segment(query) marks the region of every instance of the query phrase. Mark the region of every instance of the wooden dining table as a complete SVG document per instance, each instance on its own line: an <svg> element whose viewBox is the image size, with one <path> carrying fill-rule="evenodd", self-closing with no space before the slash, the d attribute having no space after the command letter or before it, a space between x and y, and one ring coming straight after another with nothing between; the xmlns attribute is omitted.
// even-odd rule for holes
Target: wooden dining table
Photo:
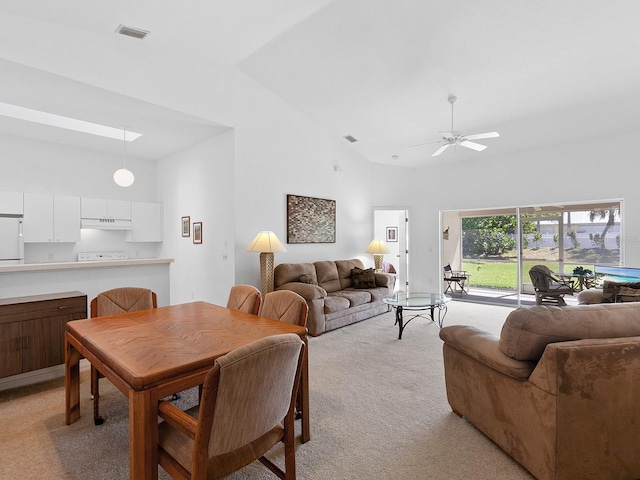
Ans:
<svg viewBox="0 0 640 480"><path fill-rule="evenodd" d="M237 348L262 338L283 333L295 333L307 342L307 328L269 319L203 302L193 302L130 313L72 321L68 322L65 337L65 392L66 424L71 424L80 417L80 387L79 362L84 357L129 399L129 453L130 479L158 479L157 449L158 437L158 402L162 398L202 384L206 374L212 367L215 359ZM302 417L302 443L310 441L308 366L308 347L305 354L301 376L300 406Z"/></svg>

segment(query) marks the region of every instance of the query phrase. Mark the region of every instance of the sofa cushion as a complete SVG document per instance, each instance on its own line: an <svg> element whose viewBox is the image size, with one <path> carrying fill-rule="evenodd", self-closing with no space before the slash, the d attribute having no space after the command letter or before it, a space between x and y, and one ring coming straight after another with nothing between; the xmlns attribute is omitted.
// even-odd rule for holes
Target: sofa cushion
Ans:
<svg viewBox="0 0 640 480"><path fill-rule="evenodd" d="M317 283L316 271L315 266L311 263L284 263L276 265L274 272L274 285L276 289L284 284L292 282L300 282L301 276L308 275Z"/></svg>
<svg viewBox="0 0 640 480"><path fill-rule="evenodd" d="M350 301L346 298L341 296L333 295L328 295L324 300L324 313L328 314L339 311L348 309L350 305Z"/></svg>
<svg viewBox="0 0 640 480"><path fill-rule="evenodd" d="M371 302L372 298L370 291L358 290L353 290L349 289L331 293L331 296L339 296L345 298L349 301L349 307L353 307Z"/></svg>
<svg viewBox="0 0 640 480"><path fill-rule="evenodd" d="M323 288L328 292L334 292L342 289L341 283L339 278L338 271L335 261L320 261L314 263L317 281L319 286Z"/></svg>
<svg viewBox="0 0 640 480"><path fill-rule="evenodd" d="M632 302L636 302L640 301L640 289L627 287L625 286L621 286L616 296L615 301L617 303Z"/></svg>
<svg viewBox="0 0 640 480"><path fill-rule="evenodd" d="M363 263L358 259L351 259L349 260L341 260L335 261L336 267L338 271L338 276L340 280L341 284L341 289L349 288L353 286L352 277L352 270L355 268L365 269Z"/></svg>
<svg viewBox="0 0 640 480"><path fill-rule="evenodd" d="M603 284L602 296L601 303L616 303L616 297L621 287L627 287L631 288L640 289L640 282L620 282L605 280Z"/></svg>
<svg viewBox="0 0 640 480"><path fill-rule="evenodd" d="M539 360L547 344L562 341L598 338L628 337L640 335L640 303L622 303L617 304L582 305L561 307L545 306L521 307L510 313L503 326L499 343L500 350L507 355L518 360Z"/></svg>
<svg viewBox="0 0 640 480"><path fill-rule="evenodd" d="M368 288L376 288L376 280L373 268L366 269L362 269L357 267L351 270L352 286L357 289Z"/></svg>

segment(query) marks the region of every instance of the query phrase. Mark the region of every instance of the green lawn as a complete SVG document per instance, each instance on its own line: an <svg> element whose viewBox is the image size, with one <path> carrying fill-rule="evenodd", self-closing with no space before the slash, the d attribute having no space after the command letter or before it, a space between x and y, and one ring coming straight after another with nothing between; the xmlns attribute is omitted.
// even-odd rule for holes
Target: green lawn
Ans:
<svg viewBox="0 0 640 480"><path fill-rule="evenodd" d="M469 284L472 286L494 288L517 289L517 264L513 261L479 260L463 260L463 269L470 274ZM540 261L528 261L524 263L524 273L523 277L524 283L530 283L528 272L533 265L542 264L547 265L550 269L554 271L558 268L557 263ZM565 264L565 272L571 272L576 265ZM585 268L593 270L593 265L581 264Z"/></svg>

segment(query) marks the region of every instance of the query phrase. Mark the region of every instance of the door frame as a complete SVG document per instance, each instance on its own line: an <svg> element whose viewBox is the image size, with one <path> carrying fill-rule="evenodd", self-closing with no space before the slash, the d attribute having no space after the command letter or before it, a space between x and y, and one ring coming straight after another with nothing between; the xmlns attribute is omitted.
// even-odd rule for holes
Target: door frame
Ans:
<svg viewBox="0 0 640 480"><path fill-rule="evenodd" d="M410 209L406 207L399 207L386 206L382 207L372 207L372 239L378 238L386 242L386 228L390 226L398 226L398 252L396 258L393 262L397 270L397 280L395 286L396 291L398 290L409 291L410 279L409 256L409 227ZM389 225L377 219L377 212L391 213L396 212L398 216L397 224ZM404 218L403 222L399 219ZM388 248L391 245L387 244Z"/></svg>

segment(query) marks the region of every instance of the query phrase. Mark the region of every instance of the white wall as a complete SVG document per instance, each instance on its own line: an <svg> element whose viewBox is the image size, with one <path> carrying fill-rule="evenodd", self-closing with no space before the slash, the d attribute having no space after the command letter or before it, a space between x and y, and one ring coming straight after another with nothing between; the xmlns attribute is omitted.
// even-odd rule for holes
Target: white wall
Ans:
<svg viewBox="0 0 640 480"><path fill-rule="evenodd" d="M371 209L375 196L375 167L345 146L346 140L330 134L284 102L247 77L240 76L236 87L243 93L237 95L236 140L235 160L236 282L260 286L258 254L244 251L246 247L260 230L273 230L283 243L288 252L275 253L275 264L353 258L358 257L371 267L374 261L364 251L370 241L372 219ZM336 200L336 244L286 244L286 198L287 193ZM333 166L339 164L341 171L335 172Z"/></svg>
<svg viewBox="0 0 640 480"><path fill-rule="evenodd" d="M159 161L157 169L159 199L164 203L165 233L161 256L176 259L171 268L171 304L200 300L225 305L230 287L235 283L234 262L234 131L229 131ZM191 222L202 222L202 244L193 244L193 227L190 237L182 237L181 220L182 216L190 216Z"/></svg>

